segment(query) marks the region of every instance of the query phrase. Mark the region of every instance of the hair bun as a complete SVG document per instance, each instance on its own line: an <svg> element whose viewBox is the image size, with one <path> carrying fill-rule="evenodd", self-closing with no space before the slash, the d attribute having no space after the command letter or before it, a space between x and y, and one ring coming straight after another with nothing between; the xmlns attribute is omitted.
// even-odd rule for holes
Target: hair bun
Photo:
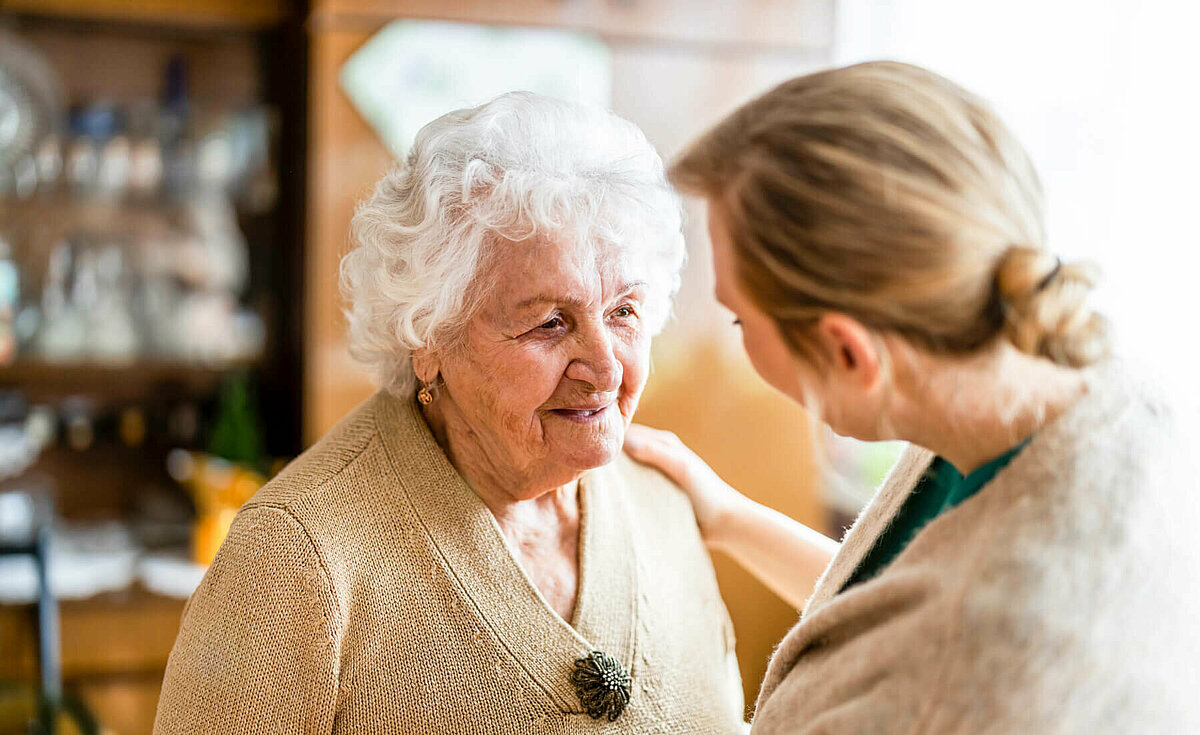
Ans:
<svg viewBox="0 0 1200 735"><path fill-rule="evenodd" d="M1110 328L1107 320L1091 308L1089 300L1100 270L1092 263L1064 263L1045 250L1024 246L1012 246L1003 254L996 273L996 287L1003 309L1005 334L1018 349L1029 354L1042 356L1064 366L1083 367L1096 363L1108 354L1110 349Z"/></svg>

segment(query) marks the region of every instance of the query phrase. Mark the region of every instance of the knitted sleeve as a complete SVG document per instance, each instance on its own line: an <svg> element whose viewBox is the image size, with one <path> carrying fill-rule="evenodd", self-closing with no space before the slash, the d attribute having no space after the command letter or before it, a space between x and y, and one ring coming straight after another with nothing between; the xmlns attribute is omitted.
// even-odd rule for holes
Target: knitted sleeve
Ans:
<svg viewBox="0 0 1200 735"><path fill-rule="evenodd" d="M332 733L338 688L338 612L329 579L310 538L299 522L283 508L256 506L239 512L219 553L185 610L180 632L168 662L154 729L157 735L180 733Z"/></svg>

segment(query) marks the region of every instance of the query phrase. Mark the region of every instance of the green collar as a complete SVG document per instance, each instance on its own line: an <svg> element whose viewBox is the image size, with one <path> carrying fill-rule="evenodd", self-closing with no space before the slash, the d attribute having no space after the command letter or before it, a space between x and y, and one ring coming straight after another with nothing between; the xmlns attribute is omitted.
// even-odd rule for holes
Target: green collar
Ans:
<svg viewBox="0 0 1200 735"><path fill-rule="evenodd" d="M886 567L928 523L975 495L1021 452L1029 444L1027 440L975 470L965 477L948 461L941 457L936 457L882 532L841 589L843 590L872 578Z"/></svg>
<svg viewBox="0 0 1200 735"><path fill-rule="evenodd" d="M945 489L945 499L940 512L944 512L958 505L974 495L989 482L1021 452L1030 441L1027 439L1000 456L990 461L964 476L948 461L941 457L937 457L929 471L933 475L932 482Z"/></svg>

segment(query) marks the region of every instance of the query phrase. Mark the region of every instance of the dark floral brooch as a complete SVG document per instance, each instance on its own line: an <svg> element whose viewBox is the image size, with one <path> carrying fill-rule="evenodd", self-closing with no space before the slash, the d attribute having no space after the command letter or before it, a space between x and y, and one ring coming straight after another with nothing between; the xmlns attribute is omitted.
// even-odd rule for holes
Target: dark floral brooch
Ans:
<svg viewBox="0 0 1200 735"><path fill-rule="evenodd" d="M611 722L616 721L626 707L631 697L631 678L614 658L600 651L593 651L587 656L576 660L575 667L570 676L570 680L575 687L580 701L589 716L594 719L606 718Z"/></svg>

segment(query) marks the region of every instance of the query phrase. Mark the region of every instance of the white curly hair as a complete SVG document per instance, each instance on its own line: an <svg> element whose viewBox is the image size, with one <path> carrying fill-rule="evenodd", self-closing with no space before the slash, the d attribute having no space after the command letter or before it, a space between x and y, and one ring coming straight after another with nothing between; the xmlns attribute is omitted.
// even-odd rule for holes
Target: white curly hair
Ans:
<svg viewBox="0 0 1200 735"><path fill-rule="evenodd" d="M477 107L449 112L421 128L406 159L379 181L371 197L358 207L351 225L352 250L341 259L340 286L346 306L352 356L367 368L380 385L399 397L416 390L411 354L416 350L453 344L490 288L504 284L485 283L488 257L497 250L541 238L567 239L581 247L600 247L635 256L644 264L651 295L644 311L653 335L666 323L685 259L681 200L666 179L662 160L637 126L604 109L524 92L511 92Z"/></svg>

